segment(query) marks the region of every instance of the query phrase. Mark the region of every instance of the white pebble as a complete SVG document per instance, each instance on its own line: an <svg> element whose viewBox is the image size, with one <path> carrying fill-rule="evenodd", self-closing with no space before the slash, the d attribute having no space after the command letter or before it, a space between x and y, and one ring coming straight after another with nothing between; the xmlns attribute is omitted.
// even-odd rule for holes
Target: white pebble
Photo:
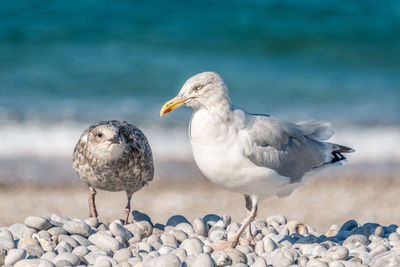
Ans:
<svg viewBox="0 0 400 267"><path fill-rule="evenodd" d="M58 261L64 260L69 262L74 266L79 264L80 262L80 257L72 253L63 253L58 255L54 258L53 262L57 264Z"/></svg>
<svg viewBox="0 0 400 267"><path fill-rule="evenodd" d="M4 263L5 264L13 265L15 263L20 260L24 259L26 256L26 251L23 249L10 249L12 250L8 250L7 255L5 258Z"/></svg>
<svg viewBox="0 0 400 267"><path fill-rule="evenodd" d="M114 237L120 236L124 241L131 239L129 238L132 238L132 233L123 226L114 222L112 222L109 226L109 228Z"/></svg>
<svg viewBox="0 0 400 267"><path fill-rule="evenodd" d="M180 246L181 248L185 249L188 255L199 255L197 254L203 253L203 244L199 239L195 238L191 238L183 241Z"/></svg>
<svg viewBox="0 0 400 267"><path fill-rule="evenodd" d="M63 227L69 234L74 235L72 234L80 235L86 237L88 237L90 233L91 228L88 224L83 221L79 219L74 219L72 220L66 221L63 226Z"/></svg>
<svg viewBox="0 0 400 267"><path fill-rule="evenodd" d="M215 266L214 262L209 254L202 253L198 255L194 261L191 266L194 267L213 267Z"/></svg>
<svg viewBox="0 0 400 267"><path fill-rule="evenodd" d="M176 255L172 254L164 254L166 255L162 255L155 258L150 259L144 266L147 267L181 267L181 262L179 258Z"/></svg>
<svg viewBox="0 0 400 267"><path fill-rule="evenodd" d="M179 223L179 224L175 226L176 231L177 230L180 230L184 232L188 235L190 236L191 235L194 233L194 229L193 228L189 223Z"/></svg>
<svg viewBox="0 0 400 267"><path fill-rule="evenodd" d="M29 216L25 219L24 224L27 226L31 228L33 228L37 230L46 230L51 227L51 223L50 222L47 218L39 216Z"/></svg>
<svg viewBox="0 0 400 267"><path fill-rule="evenodd" d="M19 261L14 264L14 267L40 267L55 267L55 265L51 262L47 260L41 259L25 259Z"/></svg>
<svg viewBox="0 0 400 267"><path fill-rule="evenodd" d="M101 248L108 249L110 249L114 251L118 250L122 247L121 243L117 241L117 240L110 236L102 233L97 233L95 234L94 234L89 237L89 241L90 241L97 246Z"/></svg>

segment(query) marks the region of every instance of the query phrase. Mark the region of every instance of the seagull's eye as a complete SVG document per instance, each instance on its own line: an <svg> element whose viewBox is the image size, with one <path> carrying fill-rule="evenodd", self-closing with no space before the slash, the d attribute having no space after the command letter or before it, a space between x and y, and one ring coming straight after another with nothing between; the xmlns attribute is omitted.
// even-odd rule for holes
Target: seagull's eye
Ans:
<svg viewBox="0 0 400 267"><path fill-rule="evenodd" d="M103 135L103 134L99 132L98 134L97 132L97 137L101 138Z"/></svg>
<svg viewBox="0 0 400 267"><path fill-rule="evenodd" d="M194 89L195 90L199 90L203 88L203 85L201 84L199 84L195 86Z"/></svg>

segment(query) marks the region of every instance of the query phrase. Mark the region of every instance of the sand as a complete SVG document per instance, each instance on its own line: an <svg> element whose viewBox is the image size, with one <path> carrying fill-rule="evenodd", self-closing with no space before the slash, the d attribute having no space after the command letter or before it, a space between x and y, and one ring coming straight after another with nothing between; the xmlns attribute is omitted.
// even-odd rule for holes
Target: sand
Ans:
<svg viewBox="0 0 400 267"><path fill-rule="evenodd" d="M333 224L343 224L346 220L355 219L360 223L375 222L383 225L400 224L400 215L397 211L400 189L400 180L397 172L364 172L357 175L353 172L333 172L325 171L310 178L305 185L295 190L290 196L283 198L273 197L265 200L260 203L258 216L263 217L278 214L283 214L290 220L295 220L312 225L319 231L325 231ZM145 188L133 195L132 202L132 208L150 215L154 223L165 223L170 216L180 214L192 221L195 217L201 217L209 213L222 214L231 214L233 221L240 221L246 215L243 196L238 193L227 191L214 185L200 175L196 178L180 179L169 179L157 177ZM21 222L29 215L49 216L53 213L57 213L74 218L88 218L88 188L77 179L70 184L4 184L0 186L0 226L8 226L14 223ZM124 217L124 208L126 203L125 192L107 192L99 190L96 198L100 221L111 221L115 219Z"/></svg>

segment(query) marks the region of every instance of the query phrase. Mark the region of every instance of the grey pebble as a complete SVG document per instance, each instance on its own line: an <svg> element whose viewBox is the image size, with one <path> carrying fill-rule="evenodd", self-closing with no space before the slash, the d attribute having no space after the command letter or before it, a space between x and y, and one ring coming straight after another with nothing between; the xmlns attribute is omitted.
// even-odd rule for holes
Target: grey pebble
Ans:
<svg viewBox="0 0 400 267"><path fill-rule="evenodd" d="M312 259L307 262L306 267L329 267L329 265L325 262L321 260L317 259Z"/></svg>
<svg viewBox="0 0 400 267"><path fill-rule="evenodd" d="M177 256L178 256L181 261L181 262L185 261L186 257L187 257L187 253L185 249L181 248L179 248L175 249L172 253L173 254Z"/></svg>
<svg viewBox="0 0 400 267"><path fill-rule="evenodd" d="M218 227L212 227L214 228L210 230L209 235L209 239L213 242L224 240L228 239L227 238L227 231L225 229Z"/></svg>
<svg viewBox="0 0 400 267"><path fill-rule="evenodd" d="M71 239L72 238L77 242L78 242L79 245L86 246L86 247L94 244L87 239L87 238L80 235L71 235Z"/></svg>
<svg viewBox="0 0 400 267"><path fill-rule="evenodd" d="M25 218L24 224L29 227L38 230L46 230L52 226L50 222L47 218L39 216L29 216Z"/></svg>
<svg viewBox="0 0 400 267"><path fill-rule="evenodd" d="M122 246L120 242L119 242L114 238L108 235L101 233L95 233L89 237L89 241L101 248L108 249L110 249L114 251L119 250Z"/></svg>
<svg viewBox="0 0 400 267"><path fill-rule="evenodd" d="M3 227L1 228L0 229L0 237L3 237L8 239L12 241L14 240L13 234L12 233L8 228L4 227Z"/></svg>
<svg viewBox="0 0 400 267"><path fill-rule="evenodd" d="M88 248L85 246L79 246L75 247L72 251L73 254L80 256L84 256L88 254L89 252Z"/></svg>
<svg viewBox="0 0 400 267"><path fill-rule="evenodd" d="M14 264L14 267L34 267L38 266L43 267L55 267L55 265L51 262L47 260L43 259L23 259L25 260L21 260Z"/></svg>
<svg viewBox="0 0 400 267"><path fill-rule="evenodd" d="M161 254L161 255L173 253L173 252L175 249L176 248L172 247L169 246L164 245L162 246L158 249L159 254Z"/></svg>
<svg viewBox="0 0 400 267"><path fill-rule="evenodd" d="M88 237L90 233L91 227L86 223L82 220L78 219L74 219L72 220L66 221L63 226L63 227L69 234L74 235L72 234L80 235L86 237Z"/></svg>
<svg viewBox="0 0 400 267"><path fill-rule="evenodd" d="M347 267L340 261L332 261L329 265L329 267Z"/></svg>
<svg viewBox="0 0 400 267"><path fill-rule="evenodd" d="M175 227L176 230L180 230L184 232L188 235L190 236L191 235L194 233L194 230L191 224L189 223L182 222L184 223L180 223L177 225Z"/></svg>
<svg viewBox="0 0 400 267"><path fill-rule="evenodd" d="M222 219L221 217L215 214L209 214L203 217L204 222L210 225L211 226L215 224L217 222Z"/></svg>
<svg viewBox="0 0 400 267"><path fill-rule="evenodd" d="M41 259L50 260L48 261L53 261L53 259L58 255L54 252L50 251L51 252L47 252L43 254L40 258Z"/></svg>
<svg viewBox="0 0 400 267"><path fill-rule="evenodd" d="M84 220L84 222L88 224L90 226L94 228L96 228L98 225L98 218L96 217L90 217Z"/></svg>
<svg viewBox="0 0 400 267"><path fill-rule="evenodd" d="M349 255L349 251L346 247L342 246L334 246L330 248L329 248L325 256L328 257L333 260L345 260Z"/></svg>
<svg viewBox="0 0 400 267"><path fill-rule="evenodd" d="M20 223L16 223L7 228L9 229L9 230L13 235L16 239L22 239L24 232L29 228L24 224Z"/></svg>
<svg viewBox="0 0 400 267"><path fill-rule="evenodd" d="M232 262L230 258L226 252L224 251L214 251L211 255L211 257L217 266L220 266L231 265Z"/></svg>
<svg viewBox="0 0 400 267"><path fill-rule="evenodd" d="M11 249L9 250L8 250L6 258L5 256L4 264L8 265L6 264L12 265L18 261L23 259L25 258L27 254L25 250L23 249Z"/></svg>
<svg viewBox="0 0 400 267"><path fill-rule="evenodd" d="M112 222L109 226L109 228L114 237L118 237L117 236L121 237L123 241L126 241L133 237L132 233L123 226L114 222Z"/></svg>
<svg viewBox="0 0 400 267"><path fill-rule="evenodd" d="M50 233L53 237L58 238L58 236L62 235L66 235L67 233L67 231L62 227L53 227L49 229L48 228L47 232Z"/></svg>
<svg viewBox="0 0 400 267"><path fill-rule="evenodd" d="M14 241L11 239L4 237L0 236L0 249L6 249L4 250L13 249L15 246Z"/></svg>
<svg viewBox="0 0 400 267"><path fill-rule="evenodd" d="M103 267L110 266L110 267L119 263L112 258L108 256L104 255L99 255L101 256L96 257L95 262L95 266Z"/></svg>
<svg viewBox="0 0 400 267"><path fill-rule="evenodd" d="M179 258L176 255L172 254L165 254L151 259L143 264L143 267L181 267L181 262Z"/></svg>
<svg viewBox="0 0 400 267"><path fill-rule="evenodd" d="M181 243L188 238L188 235L184 232L181 230L177 230L173 229L175 230L171 230L169 233L173 235L179 243Z"/></svg>
<svg viewBox="0 0 400 267"><path fill-rule="evenodd" d="M152 257L153 258L157 257L161 255L158 251L153 251L155 250L151 251L148 255Z"/></svg>
<svg viewBox="0 0 400 267"><path fill-rule="evenodd" d="M80 257L72 253L70 253L66 252L68 253L63 253L58 255L54 258L53 262L57 264L58 261L64 260L69 262L74 266L79 264L80 262Z"/></svg>
<svg viewBox="0 0 400 267"><path fill-rule="evenodd" d="M353 247L354 248L361 246L367 246L370 242L365 235L352 235L345 239L342 245L348 248L350 251Z"/></svg>
<svg viewBox="0 0 400 267"><path fill-rule="evenodd" d="M198 255L192 264L191 267L213 267L216 265L209 254L202 253Z"/></svg>
<svg viewBox="0 0 400 267"><path fill-rule="evenodd" d="M143 252L150 253L152 251L152 247L149 243L145 242L140 242L136 244L137 250L138 253Z"/></svg>
<svg viewBox="0 0 400 267"><path fill-rule="evenodd" d="M63 242L68 243L71 247L75 247L79 246L79 244L75 239L68 235L59 235L58 238L57 237L59 243Z"/></svg>
<svg viewBox="0 0 400 267"><path fill-rule="evenodd" d="M32 256L36 258L40 258L44 253L44 251L41 246L37 245L28 245L23 247L28 254L28 255Z"/></svg>
<svg viewBox="0 0 400 267"><path fill-rule="evenodd" d="M263 257L259 257L256 259L255 260L254 264L250 265L253 267L267 267L267 264L264 258Z"/></svg>
<svg viewBox="0 0 400 267"><path fill-rule="evenodd" d="M231 249L226 249L225 251L230 258L232 262L232 264L241 263L247 263L247 258L245 254L241 251L237 249L233 248L229 248Z"/></svg>
<svg viewBox="0 0 400 267"><path fill-rule="evenodd" d="M155 235L150 235L152 236L148 237L147 242L148 243L156 250L157 250L162 246L162 242L160 238L161 237L159 237Z"/></svg>
<svg viewBox="0 0 400 267"><path fill-rule="evenodd" d="M194 232L198 234L199 235L203 236L207 236L208 230L208 226L205 222L203 218L196 218L193 222L193 226Z"/></svg>
<svg viewBox="0 0 400 267"><path fill-rule="evenodd" d="M199 255L197 254L203 253L203 243L197 238L191 238L183 241L180 246L181 248L185 249L188 255Z"/></svg>
<svg viewBox="0 0 400 267"><path fill-rule="evenodd" d="M71 219L67 217L62 215L56 214L52 214L50 217L51 220L57 222L62 223L60 224L64 224L65 222L70 220Z"/></svg>
<svg viewBox="0 0 400 267"><path fill-rule="evenodd" d="M163 245L165 245L176 248L178 247L178 242L176 238L173 234L169 233L164 233L160 236L160 240L161 240Z"/></svg>

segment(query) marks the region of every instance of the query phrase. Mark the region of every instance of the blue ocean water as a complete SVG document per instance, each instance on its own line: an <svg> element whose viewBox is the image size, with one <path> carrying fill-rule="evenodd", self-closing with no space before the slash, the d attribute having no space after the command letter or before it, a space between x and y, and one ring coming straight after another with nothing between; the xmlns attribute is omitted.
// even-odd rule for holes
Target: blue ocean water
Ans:
<svg viewBox="0 0 400 267"><path fill-rule="evenodd" d="M308 119L330 120L338 129L348 129L352 140L367 129L372 130L363 139L367 140L373 135L387 134L388 148L399 141L400 109L400 2L396 0L378 1L332 1L269 0L197 1L160 0L148 1L125 0L17 1L0 1L0 132L3 136L1 155L69 155L71 145L88 124L105 119L125 119L147 129L158 147L163 147L167 133L176 136L176 140L186 138L185 131L190 114L189 109L177 111L163 119L159 119L159 109L165 101L175 96L186 79L199 72L211 70L219 72L229 86L233 103L253 113L267 113L293 121ZM42 149L53 137L55 142L47 149ZM22 137L29 144L19 144Z"/></svg>

